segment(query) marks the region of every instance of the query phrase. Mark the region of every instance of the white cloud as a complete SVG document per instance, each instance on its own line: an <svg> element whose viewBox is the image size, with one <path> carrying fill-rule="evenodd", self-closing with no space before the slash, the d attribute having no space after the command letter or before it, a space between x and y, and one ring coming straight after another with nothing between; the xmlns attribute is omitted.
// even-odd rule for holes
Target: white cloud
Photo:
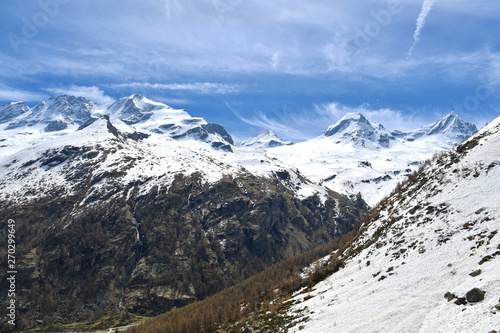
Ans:
<svg viewBox="0 0 500 333"><path fill-rule="evenodd" d="M427 17L437 0L424 0L421 11L418 18L417 19L416 27L413 38L414 40L413 44L409 50L408 52L408 56L411 56L414 48L417 43L419 42L421 33Z"/></svg>
<svg viewBox="0 0 500 333"><path fill-rule="evenodd" d="M40 102L48 98L48 96L44 94L36 93L27 91L11 89L9 87L4 89L0 89L0 100L4 101L13 102L21 101L26 102Z"/></svg>
<svg viewBox="0 0 500 333"><path fill-rule="evenodd" d="M332 124L341 119L346 113L362 113L369 121L381 124L389 130L401 130L406 131L418 128L426 124L426 122L418 117L401 112L403 111L388 109L390 108L373 109L368 105L363 105L356 107L351 107L343 105L339 103L334 102L328 104L316 105L314 111L321 117L322 121L327 121Z"/></svg>
<svg viewBox="0 0 500 333"><path fill-rule="evenodd" d="M182 8L181 5L178 0L165 0L165 12L168 19L172 19L177 16L181 12Z"/></svg>
<svg viewBox="0 0 500 333"><path fill-rule="evenodd" d="M280 111L276 110L270 113L256 112L251 115L243 115L242 112L227 103L226 105L240 120L246 123L259 128L263 131L271 129L279 135L286 139L291 139L295 141L302 141L314 138L320 136L327 128L337 122L347 113L361 113L372 122L381 124L389 130L398 130L407 131L415 129L427 124L427 122L417 116L403 113L403 112L386 108L378 109L372 109L367 105L363 105L356 107L351 107L333 101L332 103L315 105L309 110L298 113L292 113L285 109Z"/></svg>
<svg viewBox="0 0 500 333"><path fill-rule="evenodd" d="M59 95L71 95L79 97L84 97L90 100L101 104L105 104L114 102L114 99L106 95L99 87L91 86L90 87L84 86L77 86L73 85L68 88L53 88L45 89L49 92Z"/></svg>
<svg viewBox="0 0 500 333"><path fill-rule="evenodd" d="M134 83L113 84L108 86L111 88L121 88L144 89L160 90L181 91L185 91L194 92L200 94L228 94L240 92L243 88L239 85L236 85L206 82L196 83L178 83L166 84L152 83L132 82Z"/></svg>
<svg viewBox="0 0 500 333"><path fill-rule="evenodd" d="M179 108L185 108L186 106L187 105L192 104L192 101L186 99L174 98L169 98L164 96L158 95L159 96L154 95L152 96L148 95L146 97L152 100L166 104L172 107Z"/></svg>
<svg viewBox="0 0 500 333"><path fill-rule="evenodd" d="M259 128L263 131L272 130L279 135L286 139L292 139L295 141L303 141L312 138L311 134L304 131L304 127L301 128L296 126L296 122L291 119L287 121L284 114L281 114L275 110L274 116L265 114L264 112L259 111L255 113L250 117L244 116L240 110L226 102L226 106L237 116L239 120L245 123Z"/></svg>

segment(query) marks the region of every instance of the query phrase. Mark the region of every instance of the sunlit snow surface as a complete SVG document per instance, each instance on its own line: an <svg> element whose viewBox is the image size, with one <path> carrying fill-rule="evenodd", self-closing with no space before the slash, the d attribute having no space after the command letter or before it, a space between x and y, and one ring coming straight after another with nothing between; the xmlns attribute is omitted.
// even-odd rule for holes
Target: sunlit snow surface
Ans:
<svg viewBox="0 0 500 333"><path fill-rule="evenodd" d="M141 188L147 189L155 185L153 178L172 179L174 172L188 175L193 172L201 172L210 183L226 175L233 175L246 171L266 176L275 174L279 170L288 170L291 180L286 184L302 197L318 192L324 196L327 188L343 194L354 195L359 193L371 207L388 195L395 186L418 168L419 163L431 157L435 151L447 150L475 131L475 126L463 121L453 112L438 122L407 133L386 130L381 124L372 123L360 114L347 114L338 123L331 126L318 138L294 145L278 138L272 130L234 146L231 137L221 126L209 123L205 118L192 117L184 110L178 110L135 94L105 105L97 105L84 98L64 95L44 101L31 109L23 103L13 103L1 106L0 125L0 158L5 156L3 175L8 177L0 185L7 193L9 187L25 188L24 183L45 185L53 180L61 185L62 175L57 170L64 171L65 165L59 165L44 173L33 164L29 177L9 179L9 175L15 175L13 167L27 175L26 168L19 168L20 161L28 162L25 156L31 156L33 160L47 149L62 149L66 144L78 147L95 145L96 152L107 145L113 152L99 166L96 174L107 172L102 168L111 167L117 168L123 158L135 160L128 167L127 174L123 181L150 178ZM122 133L145 133L151 136L138 144L125 139L121 149L114 151L111 136L98 145L95 132L87 138L88 131L76 131L90 117L96 118L104 115L109 116L113 125ZM63 126L52 132L47 128L55 123Z"/></svg>
<svg viewBox="0 0 500 333"><path fill-rule="evenodd" d="M450 146L442 147L443 138L436 136L413 142L397 143L392 147L381 150L374 150L353 146L349 143L336 145L330 137L320 137L316 139L290 146L279 147L268 150L268 155L298 168L302 174L313 181L322 183L334 191L346 194L354 194L361 193L362 197L369 205L373 206L389 194L396 185L417 169L420 163L432 157L435 152L447 150Z"/></svg>
<svg viewBox="0 0 500 333"><path fill-rule="evenodd" d="M456 113L452 112L439 121L410 132L389 131L380 124L372 123L361 114L351 113L347 114L338 122L327 129L324 134L315 139L291 146L284 146L266 150L269 156L283 161L298 168L302 174L313 181L318 182L337 192L347 194L354 194L361 193L362 197L372 207L389 194L396 185L417 169L420 163L432 157L435 152L449 150L476 131L475 125L462 121Z"/></svg>
<svg viewBox="0 0 500 333"><path fill-rule="evenodd" d="M304 316L309 316L309 321L293 327L292 332L455 332L488 332L500 329L500 312L494 308L500 301L500 255L480 265L482 259L500 250L500 123L499 117L478 134L485 135L460 161L449 166L443 177L439 166L434 163L426 167L425 173L433 178L421 188L417 189L411 197L389 200L379 216L354 244L353 248L370 240L379 228L393 219L398 219L378 241L347 261L346 267L315 286L313 293L296 295L300 303L291 308L291 313L301 310ZM443 297L447 291L463 298L471 288L478 288L486 292L484 301L459 306ZM483 272L474 278L468 274L479 269Z"/></svg>
<svg viewBox="0 0 500 333"><path fill-rule="evenodd" d="M291 145L294 143L289 141L284 141L277 136L273 131L269 130L261 134L256 137L245 140L237 144L237 146L242 147L260 149L264 149L276 147L286 145Z"/></svg>
<svg viewBox="0 0 500 333"><path fill-rule="evenodd" d="M253 153L236 149L234 153L214 150L208 143L187 139L178 141L164 135L151 133L149 137L138 141L124 138L123 135L135 133L136 129L116 119L111 119L111 124L120 132L118 137L108 129L108 123L105 118L101 118L89 126L80 130L57 136L44 136L40 142L32 142L20 151L0 159L0 195L4 198L8 197L23 200L48 194L52 190L63 187L67 195L73 192L72 183L66 179L88 161L83 157L70 158L62 163L51 165L40 159L44 154L57 154L66 147L85 148L98 154L92 166L93 179L114 172L125 172L121 177L110 179L104 178L102 182L93 185L90 194L95 195L117 186L117 182L125 188L139 182L138 193L148 193L153 187L168 188L178 173L187 176L198 172L206 183L214 183L227 176L237 177L241 175L250 173L256 176L270 177L280 171L287 170L291 178L283 183L303 199L317 193L322 200L326 200L327 193L324 187L314 184L300 177L294 169L285 164L267 157L261 151Z"/></svg>

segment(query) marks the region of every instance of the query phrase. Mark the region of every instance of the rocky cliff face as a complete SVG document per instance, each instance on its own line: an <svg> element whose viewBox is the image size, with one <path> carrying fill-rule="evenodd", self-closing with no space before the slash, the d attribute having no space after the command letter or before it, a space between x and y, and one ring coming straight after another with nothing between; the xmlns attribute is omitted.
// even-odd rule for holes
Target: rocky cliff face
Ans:
<svg viewBox="0 0 500 333"><path fill-rule="evenodd" d="M18 296L19 329L100 318L104 314L129 312L142 315L155 315L206 297L245 278L283 259L326 242L333 237L344 233L363 220L367 207L360 198L353 200L312 184L292 169L284 169L270 159L245 160L247 165L272 171L252 172L240 166L224 163L229 158L224 152L209 149L201 143L161 139L157 144L154 137L136 131L125 124L113 123L105 116L81 126L77 131L60 139L39 143L0 161L0 215L16 220L18 269L17 284L22 290ZM7 257L3 247L0 254L3 261ZM5 240L5 231L1 230L0 237ZM7 295L0 295L3 304Z"/></svg>
<svg viewBox="0 0 500 333"><path fill-rule="evenodd" d="M498 329L500 279L497 274L500 270L500 186L500 117L450 151L436 156L422 165L420 170L395 189L394 193L371 211L369 221L361 229L359 235L343 253L336 253L340 270L314 286L311 291L297 295L289 313L294 315L301 312L304 318L298 319L291 332L494 332Z"/></svg>
<svg viewBox="0 0 500 333"><path fill-rule="evenodd" d="M116 188L111 200L83 206L77 204L89 194L84 187L72 196L60 197L55 193L42 199L28 201L21 205L5 199L1 204L1 214L16 219L19 236L18 245L18 284L23 290L19 298L20 312L28 327L35 319L45 322L69 322L98 317L106 313L125 310L142 315L155 315L203 298L251 275L278 261L326 242L333 237L348 231L363 218L366 209L363 202L353 203L347 198L332 194L323 204L317 195L300 201L276 179L268 179L247 174L237 178L227 177L212 185L207 185L197 173L189 176L177 176L169 189L152 188L148 193L140 195L134 194L134 188ZM133 192L128 199L120 195L124 190Z"/></svg>

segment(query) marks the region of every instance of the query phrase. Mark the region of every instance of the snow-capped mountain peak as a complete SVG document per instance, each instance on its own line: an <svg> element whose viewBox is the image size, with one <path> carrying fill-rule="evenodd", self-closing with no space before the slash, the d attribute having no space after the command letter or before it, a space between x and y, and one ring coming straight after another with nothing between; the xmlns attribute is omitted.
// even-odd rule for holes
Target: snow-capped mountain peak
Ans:
<svg viewBox="0 0 500 333"><path fill-rule="evenodd" d="M23 102L13 102L8 104L0 106L0 124L6 123L16 118L29 111L30 110L28 106Z"/></svg>
<svg viewBox="0 0 500 333"><path fill-rule="evenodd" d="M335 141L336 144L351 144L357 147L361 147L369 149L373 149L388 148L395 139L393 135L380 124L370 122L366 117L359 113L348 113L340 120L335 124L331 126L324 132L323 137L327 137Z"/></svg>
<svg viewBox="0 0 500 333"><path fill-rule="evenodd" d="M297 319L301 326L291 328L291 332L492 332L498 331L499 299L498 301L500 258L500 205L500 188L497 183L500 178L500 117L449 152L433 159L422 166L421 171L399 186L399 190L373 210L370 221L365 224L357 237L339 259L342 263L341 269L322 282L312 287L312 291L295 297L296 304L290 309L290 313L302 312L302 316L308 315L307 320ZM457 119L451 115L449 124Z"/></svg>
<svg viewBox="0 0 500 333"><path fill-rule="evenodd" d="M109 114L112 118L120 120L127 124L136 127L142 131L166 135L178 140L193 139L206 142L211 144L213 148L222 149L228 151L232 151L230 145L234 144L233 140L223 127L217 124L209 123L206 119L199 117L193 117L184 110L175 109L165 104L153 101L139 94L134 94L130 96L122 98L110 105L101 112L103 114Z"/></svg>
<svg viewBox="0 0 500 333"><path fill-rule="evenodd" d="M248 147L262 149L277 147L285 145L291 145L294 143L290 141L285 141L278 137L276 133L271 130L269 130L261 134L256 137L245 140L239 143L238 146L243 147Z"/></svg>
<svg viewBox="0 0 500 333"><path fill-rule="evenodd" d="M116 101L107 107L107 111L110 115L123 121L128 124L135 124L147 121L152 117L155 111L165 109L173 109L166 105L150 100L139 94L135 94L128 97L121 98Z"/></svg>
<svg viewBox="0 0 500 333"><path fill-rule="evenodd" d="M90 116L92 110L98 105L83 97L78 97L66 95L62 95L57 97L53 97L45 101L40 103L30 110L26 110L27 106L23 103L7 104L16 107L21 107L24 111L19 113L19 115L15 118L8 119L13 121L5 128L8 130L23 127L31 127L40 124L44 125L43 132L52 132L64 130L72 126L77 127L83 124Z"/></svg>
<svg viewBox="0 0 500 333"><path fill-rule="evenodd" d="M436 123L429 133L429 135L436 133L443 133L449 136L451 135L455 136L460 135L464 139L477 132L477 127L473 124L464 121L453 111L445 117L440 121Z"/></svg>
<svg viewBox="0 0 500 333"><path fill-rule="evenodd" d="M368 122L368 121L364 115L360 113L356 112L348 112L350 113L346 113L342 118L341 121L344 120L350 119L359 121L364 122Z"/></svg>
<svg viewBox="0 0 500 333"><path fill-rule="evenodd" d="M360 113L351 113L347 114L335 124L329 127L325 133L317 138L288 147L277 147L268 152L280 159L299 168L304 175L313 180L326 183L332 189L338 192L353 195L359 192L368 204L373 205L389 194L391 189L406 177L417 169L420 163L429 158L437 151L449 150L476 131L476 126L460 119L456 113L452 112L440 121L410 132L390 131L380 124L372 122Z"/></svg>
<svg viewBox="0 0 500 333"><path fill-rule="evenodd" d="M27 143L40 141L50 137L65 135L80 128L89 121L107 115L116 123L122 123L133 126L138 130L149 135L153 134L169 137L178 140L195 140L203 142L218 150L232 151L233 139L221 125L210 123L204 118L191 116L185 110L175 109L165 104L151 100L139 94L133 94L106 105L96 104L83 97L64 95L54 97L40 103L31 109L25 104L21 102L7 104L0 107L0 123L6 137L0 137L2 144L1 156L6 156L24 147Z"/></svg>
<svg viewBox="0 0 500 333"><path fill-rule="evenodd" d="M407 133L405 137L406 140L411 141L425 137L436 136L442 136L441 141L446 145L450 147L464 140L477 132L477 128L475 124L463 120L453 111L437 122Z"/></svg>

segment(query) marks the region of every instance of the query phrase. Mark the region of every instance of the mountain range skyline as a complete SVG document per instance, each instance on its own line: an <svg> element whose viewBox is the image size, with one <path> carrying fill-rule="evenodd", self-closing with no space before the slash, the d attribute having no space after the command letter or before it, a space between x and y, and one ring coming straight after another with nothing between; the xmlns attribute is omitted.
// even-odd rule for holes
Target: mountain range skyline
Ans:
<svg viewBox="0 0 500 333"><path fill-rule="evenodd" d="M95 112L99 116L104 109L109 114L113 115L113 109L118 110L122 109L125 103L130 103L135 99L140 101L144 100L151 104L148 110L139 110L135 104L129 105L128 111L130 119L128 121L124 118L120 118L130 125L148 118L154 113L155 109L169 109L173 112L178 112L185 113L188 117L192 117L187 113L187 109L175 109L170 106L160 102L153 101L138 93L132 95L120 98L112 102L105 104L101 104L90 100L82 96L64 95L55 96L35 104L31 108L23 101L10 102L0 106L0 125L6 123L23 115L31 120L18 120L18 123L11 123L3 129L9 130L26 125L32 126L42 121L44 108L49 104L49 108L53 113L52 104L68 100L76 101L83 110L77 110L76 114L71 110L63 115L69 119L68 121L76 124L81 125ZM326 125L322 132L319 132L310 138L294 141L288 141L284 140L276 133L275 129L269 128L252 137L240 137L232 132L231 136L235 138L233 143L244 144L268 135L273 135L286 144L298 143L310 140L322 135L330 136L333 129L347 118L358 117L360 114L360 119L380 126L385 130L384 124L380 124L371 120L361 112L346 112L330 125ZM427 124L402 132L417 132L423 128L429 127L430 128L435 127L440 122L455 116L461 117L454 111L452 111L431 124ZM66 125L56 125L63 120L58 119L47 125L53 126L52 130L64 130ZM395 128L387 130L387 133L395 134L397 136L401 136L400 129ZM198 120L207 119L204 117L193 117ZM477 128L481 128L481 125L474 124ZM60 129L58 126L64 126ZM60 117L56 114L56 118ZM466 139L465 135L462 139Z"/></svg>
<svg viewBox="0 0 500 333"><path fill-rule="evenodd" d="M40 103L31 109L21 102L0 106L4 116L0 121L1 136L0 155L6 158L31 151L31 145L45 142L41 147L63 140L74 141L77 146L84 144L88 140L81 135L94 123L108 123L108 127L115 128L111 133L122 132L121 137L139 138L154 146L161 156L165 150L191 150L199 146L209 160L222 159L230 170L240 168L249 169L259 174L272 175L275 169L301 174L314 183L348 196L360 194L367 203L372 206L382 199L399 182L416 170L419 164L432 157L434 153L450 149L477 131L477 126L463 120L454 112L435 122L410 131L388 130L381 124L369 120L360 113L347 113L336 123L328 127L312 139L294 143L282 140L271 131L238 143L223 126L201 117L192 117L185 109L175 109L165 104L148 99L139 94L134 94L104 105L96 104L83 97L62 95ZM178 142L172 147L165 139ZM108 132L104 129L95 133ZM181 158L188 164L193 163Z"/></svg>
<svg viewBox="0 0 500 333"><path fill-rule="evenodd" d="M468 235L479 234L494 242L480 253L494 265L484 265L485 275L495 284L497 262L489 254L497 248L496 221L491 219L497 210L498 118L463 142L477 128L453 113L434 123L409 132L391 131L358 113L349 113L314 139L290 145L261 148L236 146L228 132L220 125L134 94L104 106L96 105L82 97L64 96L45 101L30 110L19 103L3 106L0 169L0 197L2 213L19 223L25 246L19 248L19 257L34 259L19 261L18 282L25 287L21 305L29 309L20 315L28 320L44 318L40 321L21 322L24 328L51 326L50 318L62 316L58 327L118 312L150 316L203 299L278 262L350 232L353 237L358 234L354 226L362 224L372 229L375 241L381 235L376 218L395 223L402 222L388 213L375 214L380 207L397 212L401 209L409 220L394 230L401 236L401 226L408 227L412 240L400 252L401 242L392 236L374 249L393 247L397 256L422 255L415 245L427 223L444 212L442 201L453 202L457 210L449 218L462 233L453 238L458 247ZM376 288L383 277L373 279L382 264L388 280L392 278L391 258L380 253L363 266L361 278L368 276ZM437 234L445 224L438 222L428 234L424 249L440 254L439 244L448 242L449 233ZM467 274L477 265L478 257L465 256L470 262L460 272L465 278L462 290L449 289L450 297L460 299L473 286ZM438 289L431 297L445 304L446 290ZM327 326L332 322L324 316L314 316L314 321ZM495 297L487 296L488 303L481 304L481 309L494 306ZM425 205L428 192L437 195L431 205ZM466 223L471 216L478 219L476 231L469 229L474 222ZM461 249L468 251L477 240L471 238ZM436 260L438 273L450 261ZM57 293L58 299L38 297ZM477 286L490 294L490 285ZM392 289L384 289L378 294L381 298ZM409 265L417 265L423 257L418 257ZM352 290L364 287L362 279ZM391 316L383 325L392 325ZM269 131L266 139L276 139ZM456 181L466 185L456 189ZM414 223L417 216L424 224ZM405 200L404 206L393 200ZM397 189L407 189L402 196ZM368 238L367 246L375 244ZM241 299L235 305L241 309ZM430 307L419 308L419 313Z"/></svg>
<svg viewBox="0 0 500 333"><path fill-rule="evenodd" d="M0 7L0 212L6 228L0 228L0 266L9 268L8 278L0 281L3 316L0 332L34 331L61 332L272 332L498 332L500 278L500 37L500 0L273 0L105 0L1 0Z"/></svg>
<svg viewBox="0 0 500 333"><path fill-rule="evenodd" d="M256 136L271 128L285 140L300 141L312 138L327 124L333 124L347 112L361 112L371 120L390 128L410 130L442 118L452 110L464 119L481 127L500 113L499 42L496 35L500 14L500 4L496 1L441 0L318 2L308 3L299 0L268 2L259 0L231 1L158 0L141 3L132 0L84 1L43 0L20 4L14 0L0 2L0 30L4 37L0 41L0 104L20 100L26 101L30 106L51 96L64 94L77 95L104 104L136 92L176 108L188 108L193 116L210 118L214 123L223 123L229 132L238 134L238 140Z"/></svg>

